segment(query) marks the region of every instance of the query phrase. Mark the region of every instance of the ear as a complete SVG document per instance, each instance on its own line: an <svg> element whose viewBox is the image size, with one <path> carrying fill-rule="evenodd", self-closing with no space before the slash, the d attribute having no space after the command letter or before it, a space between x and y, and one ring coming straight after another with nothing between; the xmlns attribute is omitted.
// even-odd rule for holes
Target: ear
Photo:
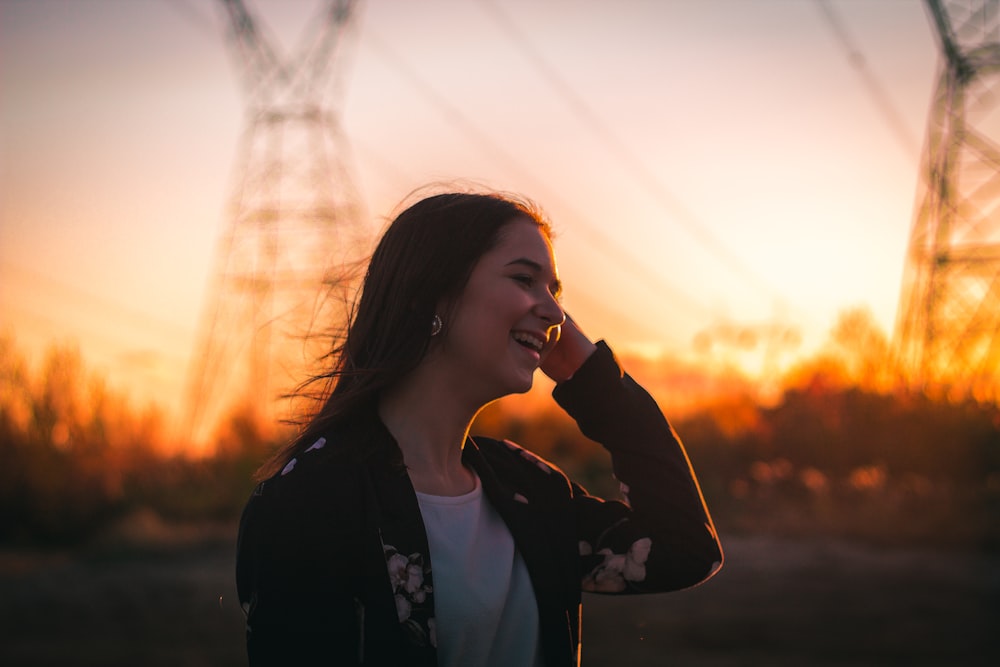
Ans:
<svg viewBox="0 0 1000 667"><path fill-rule="evenodd" d="M443 325L443 329L447 329L455 311L459 298L442 298L435 304L434 313L441 318Z"/></svg>

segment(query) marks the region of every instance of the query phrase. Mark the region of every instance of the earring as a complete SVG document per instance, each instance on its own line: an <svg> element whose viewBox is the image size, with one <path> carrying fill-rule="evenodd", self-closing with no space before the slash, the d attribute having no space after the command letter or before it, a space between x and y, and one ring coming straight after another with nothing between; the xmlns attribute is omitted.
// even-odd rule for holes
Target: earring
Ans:
<svg viewBox="0 0 1000 667"><path fill-rule="evenodd" d="M431 337L438 335L442 329L443 325L441 318L436 313L432 319L431 332Z"/></svg>

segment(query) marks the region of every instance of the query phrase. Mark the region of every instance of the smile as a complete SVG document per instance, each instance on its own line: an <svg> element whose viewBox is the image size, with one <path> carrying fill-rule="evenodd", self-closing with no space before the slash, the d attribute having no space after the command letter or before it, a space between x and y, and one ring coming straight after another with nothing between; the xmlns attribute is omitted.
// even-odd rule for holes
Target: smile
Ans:
<svg viewBox="0 0 1000 667"><path fill-rule="evenodd" d="M540 353L547 341L545 338L528 332L518 331L512 333L512 336L515 341L521 345Z"/></svg>

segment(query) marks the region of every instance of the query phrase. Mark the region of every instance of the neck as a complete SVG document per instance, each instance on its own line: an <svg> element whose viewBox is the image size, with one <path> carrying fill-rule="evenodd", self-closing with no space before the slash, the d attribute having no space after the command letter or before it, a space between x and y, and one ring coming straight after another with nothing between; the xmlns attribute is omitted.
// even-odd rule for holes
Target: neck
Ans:
<svg viewBox="0 0 1000 667"><path fill-rule="evenodd" d="M409 476L416 491L436 495L454 496L470 492L474 487L475 482L472 472L461 464L462 450L473 419L481 407L473 405L462 399L443 375L434 373L429 367L421 366L386 393L379 402L379 416L399 445Z"/></svg>

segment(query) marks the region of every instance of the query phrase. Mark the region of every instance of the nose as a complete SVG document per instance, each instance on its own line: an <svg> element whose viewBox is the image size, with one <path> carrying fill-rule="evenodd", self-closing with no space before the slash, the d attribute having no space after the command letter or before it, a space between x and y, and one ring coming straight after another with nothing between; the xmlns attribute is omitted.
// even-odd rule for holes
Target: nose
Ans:
<svg viewBox="0 0 1000 667"><path fill-rule="evenodd" d="M565 313L555 296L546 291L546 295L536 307L536 311L539 317L549 324L549 328L560 326L564 323L566 318Z"/></svg>

